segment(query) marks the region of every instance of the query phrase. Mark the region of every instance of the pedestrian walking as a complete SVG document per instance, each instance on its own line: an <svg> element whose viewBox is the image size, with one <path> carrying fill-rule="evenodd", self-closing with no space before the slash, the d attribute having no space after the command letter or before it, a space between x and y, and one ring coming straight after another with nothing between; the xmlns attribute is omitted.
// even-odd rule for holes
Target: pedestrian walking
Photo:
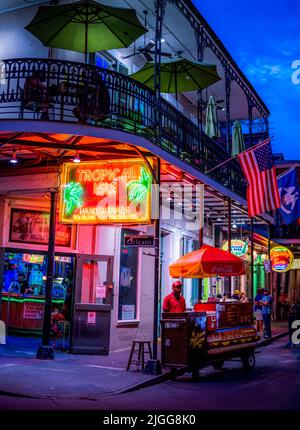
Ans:
<svg viewBox="0 0 300 430"><path fill-rule="evenodd" d="M260 302L262 306L262 312L264 325L265 333L265 338L271 338L271 318L273 303L273 299L271 295L270 294L268 289L264 289L262 300Z"/></svg>
<svg viewBox="0 0 300 430"><path fill-rule="evenodd" d="M256 329L259 333L263 334L263 323L262 304L259 302L262 300L263 296L263 289L259 288L255 297L254 301L255 307L254 305L254 310L256 322Z"/></svg>

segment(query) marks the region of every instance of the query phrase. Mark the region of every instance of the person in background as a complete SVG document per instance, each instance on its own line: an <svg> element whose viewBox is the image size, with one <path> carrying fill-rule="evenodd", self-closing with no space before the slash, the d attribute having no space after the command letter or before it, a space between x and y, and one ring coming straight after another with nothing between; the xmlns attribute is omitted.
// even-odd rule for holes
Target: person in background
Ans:
<svg viewBox="0 0 300 430"><path fill-rule="evenodd" d="M263 296L263 291L260 287L257 291L257 293L254 300L254 310L256 322L256 329L259 333L263 334L263 321L262 308L262 304L259 302L262 300Z"/></svg>
<svg viewBox="0 0 300 430"><path fill-rule="evenodd" d="M262 313L264 324L265 331L266 333L264 337L267 338L271 338L271 319L273 303L273 299L271 295L270 294L268 289L264 289L262 300L260 300L260 304L262 305Z"/></svg>
<svg viewBox="0 0 300 430"><path fill-rule="evenodd" d="M240 296L240 302L243 303L248 303L249 301L247 297L245 292L242 292Z"/></svg>
<svg viewBox="0 0 300 430"><path fill-rule="evenodd" d="M289 305L288 304L288 296L283 289L282 291L281 289L280 296L278 297L279 311L280 319L283 320L287 319L287 314Z"/></svg>
<svg viewBox="0 0 300 430"><path fill-rule="evenodd" d="M24 86L24 99L23 101L25 105L27 104L34 103L40 107L41 113L41 120L49 120L48 112L50 101L49 93L47 85L45 83L46 78L44 72L33 70L31 76L26 78Z"/></svg>
<svg viewBox="0 0 300 430"><path fill-rule="evenodd" d="M72 298L72 287L70 284L67 288L67 293L65 298L63 307L62 312L66 321L70 321L71 320L71 316Z"/></svg>
<svg viewBox="0 0 300 430"><path fill-rule="evenodd" d="M20 273L18 276L18 281L20 285L20 290L21 294L24 294L29 287L29 285L28 281L26 277L23 273Z"/></svg>
<svg viewBox="0 0 300 430"><path fill-rule="evenodd" d="M241 294L239 290L235 290L233 295L232 298L234 300L238 300L238 301L240 300L240 296Z"/></svg>
<svg viewBox="0 0 300 430"><path fill-rule="evenodd" d="M172 285L172 292L165 297L163 303L163 312L178 313L185 312L186 310L186 303L184 298L181 294L182 288L182 283L179 281L175 281Z"/></svg>
<svg viewBox="0 0 300 430"><path fill-rule="evenodd" d="M12 282L18 281L18 277L17 268L16 262L13 260L11 260L9 264L8 269L6 272L4 276L5 281L4 286L4 291L7 292L8 292Z"/></svg>

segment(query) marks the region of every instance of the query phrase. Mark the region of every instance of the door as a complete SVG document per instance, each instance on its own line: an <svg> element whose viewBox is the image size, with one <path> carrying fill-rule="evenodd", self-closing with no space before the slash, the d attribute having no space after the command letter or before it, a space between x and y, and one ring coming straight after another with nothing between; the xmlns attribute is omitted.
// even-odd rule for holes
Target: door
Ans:
<svg viewBox="0 0 300 430"><path fill-rule="evenodd" d="M111 310L113 306L113 257L109 256L79 255L77 261L74 303L71 345L71 352L82 354L89 354L108 355L109 349Z"/></svg>

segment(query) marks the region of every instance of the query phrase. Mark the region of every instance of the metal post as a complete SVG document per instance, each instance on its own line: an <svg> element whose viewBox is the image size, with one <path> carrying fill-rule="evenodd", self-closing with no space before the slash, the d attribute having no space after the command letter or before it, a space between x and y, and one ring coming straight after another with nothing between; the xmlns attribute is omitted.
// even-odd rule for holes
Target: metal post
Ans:
<svg viewBox="0 0 300 430"><path fill-rule="evenodd" d="M155 0L156 27L155 36L155 43L154 66L154 87L156 103L156 109L155 113L156 117L156 129L159 125L158 135L158 139L160 139L161 131L161 126L160 103L160 75L161 53L162 26L166 7L166 0Z"/></svg>
<svg viewBox="0 0 300 430"><path fill-rule="evenodd" d="M230 131L231 125L230 103L231 85L231 75L228 66L228 64L225 69L225 93L226 113L226 120L227 140L227 150L228 154L231 154L231 138L230 140L231 133L231 129Z"/></svg>
<svg viewBox="0 0 300 430"><path fill-rule="evenodd" d="M231 216L231 200L232 199L228 198L228 251L231 252ZM228 277L228 291L231 295L231 277Z"/></svg>
<svg viewBox="0 0 300 430"><path fill-rule="evenodd" d="M198 92L197 113L198 130L199 136L199 154L200 152L202 159L203 157L203 147L202 143L203 129L202 116L203 100L203 96L201 88ZM204 58L204 54L205 44L203 34L203 28L204 27L199 24L195 30L197 49L197 57L198 61L202 62Z"/></svg>
<svg viewBox="0 0 300 430"><path fill-rule="evenodd" d="M42 340L44 346L49 346L50 337L51 317L52 292L53 278L54 268L55 246L56 219L57 203L57 190L50 191L50 203L51 201L50 211L49 240L48 245L48 254L47 275L45 297L45 306L43 328L43 333Z"/></svg>
<svg viewBox="0 0 300 430"><path fill-rule="evenodd" d="M200 205L200 209L199 230L199 248L200 250L203 245L203 241L204 221L204 186L202 186L201 189ZM202 280L203 279L199 278L198 283L198 300L200 300L202 299L203 291L203 287Z"/></svg>
<svg viewBox="0 0 300 430"><path fill-rule="evenodd" d="M251 217L251 279L250 290L251 298L254 299L254 234L253 217Z"/></svg>
<svg viewBox="0 0 300 430"><path fill-rule="evenodd" d="M266 115L264 118L265 126L266 137L268 138L269 136L269 119Z"/></svg>
<svg viewBox="0 0 300 430"><path fill-rule="evenodd" d="M253 105L252 101L250 97L248 97L248 113L249 131L249 147L253 146L252 145L252 138L253 120Z"/></svg>
<svg viewBox="0 0 300 430"><path fill-rule="evenodd" d="M49 348L50 340L51 318L52 291L54 268L55 246L56 218L58 193L57 190L50 190L50 223L49 228L48 251L47 276L45 294L44 321L43 319L42 345L43 346L39 348L37 354L37 358L54 358L51 355L51 348Z"/></svg>
<svg viewBox="0 0 300 430"><path fill-rule="evenodd" d="M269 222L268 227L268 261L270 261L271 242L271 225ZM268 287L270 294L271 292L272 282L272 272L270 269L270 272L268 274Z"/></svg>
<svg viewBox="0 0 300 430"><path fill-rule="evenodd" d="M155 251L154 284L154 307L153 330L153 357L156 361L157 357L157 344L159 316L158 315L158 305L159 299L160 279L160 238L161 234L160 229L160 211L161 213L160 205L161 207L160 200L160 194L158 188L158 204L157 217L155 221ZM160 160L161 159L157 158L157 172L156 176L157 180L157 185L160 186Z"/></svg>

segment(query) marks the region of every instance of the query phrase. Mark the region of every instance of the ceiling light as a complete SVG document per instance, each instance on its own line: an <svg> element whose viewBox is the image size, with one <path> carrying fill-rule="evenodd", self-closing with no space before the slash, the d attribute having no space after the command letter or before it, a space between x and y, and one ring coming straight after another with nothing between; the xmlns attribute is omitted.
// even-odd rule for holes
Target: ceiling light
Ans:
<svg viewBox="0 0 300 430"><path fill-rule="evenodd" d="M218 222L221 222L222 220L219 216L217 219Z"/></svg>
<svg viewBox="0 0 300 430"><path fill-rule="evenodd" d="M235 222L234 224L233 222L232 228L237 229L238 227Z"/></svg>
<svg viewBox="0 0 300 430"><path fill-rule="evenodd" d="M76 163L80 163L81 161L79 154L78 150L77 152L76 150L76 154L74 158L73 157L73 162Z"/></svg>
<svg viewBox="0 0 300 430"><path fill-rule="evenodd" d="M16 157L16 150L14 149L12 155L12 157L9 161L11 162L9 163L16 164L18 163L18 161Z"/></svg>

